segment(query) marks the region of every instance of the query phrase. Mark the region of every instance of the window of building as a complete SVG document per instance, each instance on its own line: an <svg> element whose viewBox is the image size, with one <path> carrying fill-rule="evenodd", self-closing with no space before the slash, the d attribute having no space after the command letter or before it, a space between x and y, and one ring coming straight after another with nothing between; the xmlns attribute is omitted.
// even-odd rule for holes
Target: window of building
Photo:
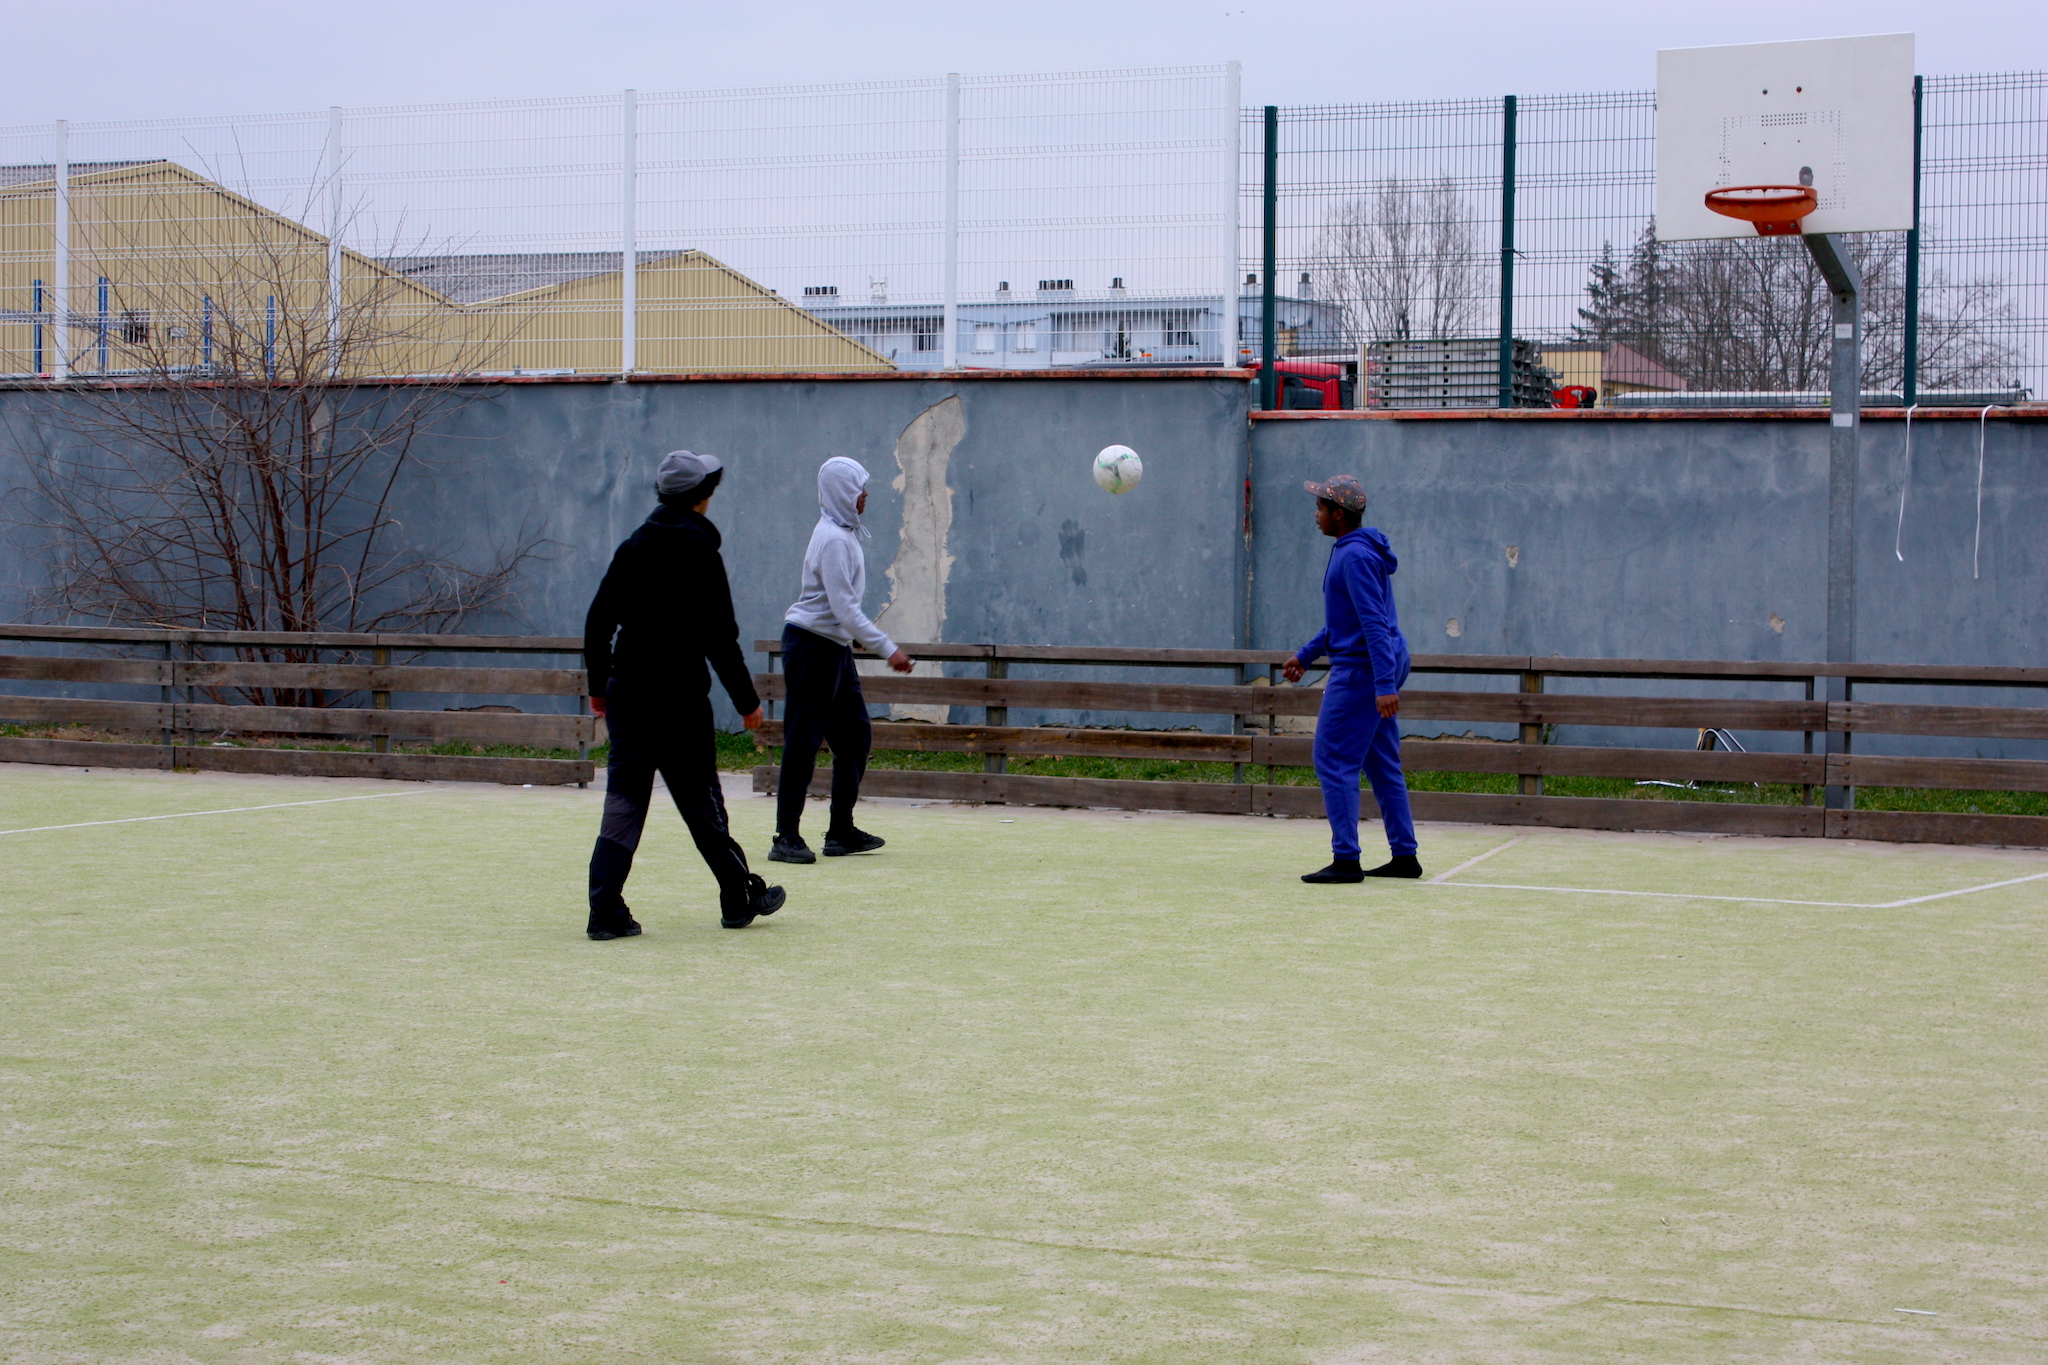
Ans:
<svg viewBox="0 0 2048 1365"><path fill-rule="evenodd" d="M1197 329L1199 325L1199 313L1194 310L1176 310L1162 313L1162 348L1191 348L1199 345Z"/></svg>
<svg viewBox="0 0 2048 1365"><path fill-rule="evenodd" d="M915 333L914 350L918 352L931 352L943 350L944 324L944 317L928 317L914 320L912 324Z"/></svg>
<svg viewBox="0 0 2048 1365"><path fill-rule="evenodd" d="M151 316L149 310L125 310L122 315L121 324L121 340L125 345L140 346L148 344L151 336Z"/></svg>
<svg viewBox="0 0 2048 1365"><path fill-rule="evenodd" d="M1016 352L1037 352L1038 326L1036 320L1018 322L1013 327L1012 350Z"/></svg>
<svg viewBox="0 0 2048 1365"><path fill-rule="evenodd" d="M976 324L973 345L974 354L994 354L998 348L998 335L1000 328L998 324Z"/></svg>

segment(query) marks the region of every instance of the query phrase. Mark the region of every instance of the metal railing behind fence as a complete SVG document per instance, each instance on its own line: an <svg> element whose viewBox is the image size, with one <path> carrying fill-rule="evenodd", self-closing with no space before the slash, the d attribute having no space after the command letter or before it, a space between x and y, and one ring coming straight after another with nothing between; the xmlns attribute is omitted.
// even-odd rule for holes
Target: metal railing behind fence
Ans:
<svg viewBox="0 0 2048 1365"><path fill-rule="evenodd" d="M323 367L356 374L874 371L971 363L1035 367L1114 355L1219 363L1235 351L1237 90L1235 66L1013 77L987 77L328 111L247 119L78 123L0 130L0 373L86 377L166 371L264 377Z"/></svg>
<svg viewBox="0 0 2048 1365"><path fill-rule="evenodd" d="M1648 91L1278 108L1277 267L1261 281L1262 113L1242 110L1231 66L331 110L261 117L48 124L0 129L0 374L19 376L776 372L1236 363L1258 354L1269 287L1277 352L1365 362L1367 343L1534 341L1558 382L1617 395L1825 390L1827 292L1796 241L1660 242L1654 236L1655 99ZM1866 288L1865 388L1920 401L2048 393L2048 77L2037 72L1927 77L1921 82L1921 229L1852 238Z"/></svg>
<svg viewBox="0 0 2048 1365"><path fill-rule="evenodd" d="M1350 357L1363 345L1404 341L1494 344L1504 334L1539 343L1558 383L1653 403L1659 394L1825 392L1831 356L1827 289L1796 239L1662 243L1655 236L1655 93L1640 92L1280 108L1276 282L1318 309L1298 308L1302 329L1280 308L1281 349ZM1864 388L1922 402L2014 401L2048 391L2048 74L2036 72L1922 78L1919 231L1853 235L1849 240L1865 281ZM1253 260L1263 227L1257 195L1247 194L1243 253ZM1260 116L1247 110L1245 177L1256 184Z"/></svg>

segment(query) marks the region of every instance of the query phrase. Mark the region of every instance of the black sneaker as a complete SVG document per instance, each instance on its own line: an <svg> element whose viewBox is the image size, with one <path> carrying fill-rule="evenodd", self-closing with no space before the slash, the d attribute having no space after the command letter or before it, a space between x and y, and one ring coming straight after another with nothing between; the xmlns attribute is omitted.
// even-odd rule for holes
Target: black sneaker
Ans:
<svg viewBox="0 0 2048 1365"><path fill-rule="evenodd" d="M813 864L816 860L816 856L799 836L785 836L778 833L774 839L769 857L769 861L794 864Z"/></svg>
<svg viewBox="0 0 2048 1365"><path fill-rule="evenodd" d="M1424 873L1418 858L1414 855L1395 855L1387 863L1364 872L1362 876L1378 878L1419 879Z"/></svg>
<svg viewBox="0 0 2048 1365"><path fill-rule="evenodd" d="M1367 874L1363 872L1357 859L1337 859L1321 870L1303 875L1300 879L1303 883L1318 884L1347 884L1361 882Z"/></svg>
<svg viewBox="0 0 2048 1365"><path fill-rule="evenodd" d="M875 851L885 846L886 841L882 838L850 826L846 831L827 834L823 850L825 857L838 857Z"/></svg>
<svg viewBox="0 0 2048 1365"><path fill-rule="evenodd" d="M608 941L642 935L642 927L631 916L630 911L622 910L619 916L601 918L595 915L590 918L587 928L587 937L595 941Z"/></svg>
<svg viewBox="0 0 2048 1365"><path fill-rule="evenodd" d="M750 875L748 908L736 915L729 912L722 915L722 926L731 929L745 928L757 918L772 915L784 906L787 895L782 887L769 885L757 875Z"/></svg>

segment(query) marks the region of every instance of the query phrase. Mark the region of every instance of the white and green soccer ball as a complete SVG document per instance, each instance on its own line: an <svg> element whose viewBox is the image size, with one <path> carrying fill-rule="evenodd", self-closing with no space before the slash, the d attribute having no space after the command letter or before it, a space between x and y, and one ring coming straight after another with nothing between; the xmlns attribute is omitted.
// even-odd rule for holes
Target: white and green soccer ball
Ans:
<svg viewBox="0 0 2048 1365"><path fill-rule="evenodd" d="M1094 479L1101 488L1113 494L1128 492L1137 486L1143 475L1143 464L1137 453L1129 447L1119 444L1106 447L1098 453L1093 464Z"/></svg>

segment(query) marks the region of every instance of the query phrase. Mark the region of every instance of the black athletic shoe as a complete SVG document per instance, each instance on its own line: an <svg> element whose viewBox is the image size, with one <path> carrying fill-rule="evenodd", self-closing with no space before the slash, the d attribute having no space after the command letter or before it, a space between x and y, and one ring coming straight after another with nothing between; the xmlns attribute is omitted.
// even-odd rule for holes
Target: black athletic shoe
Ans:
<svg viewBox="0 0 2048 1365"><path fill-rule="evenodd" d="M724 913L721 922L723 927L731 929L745 928L757 918L772 915L784 906L787 895L782 887L769 885L759 876L749 875L749 899L746 909L738 914Z"/></svg>
<svg viewBox="0 0 2048 1365"><path fill-rule="evenodd" d="M1388 862L1378 867L1365 871L1362 876L1379 878L1420 879L1424 871L1416 855L1396 855Z"/></svg>
<svg viewBox="0 0 2048 1365"><path fill-rule="evenodd" d="M1338 859L1319 871L1303 875L1301 881L1312 884L1345 884L1361 882L1367 874L1363 872L1357 859Z"/></svg>
<svg viewBox="0 0 2048 1365"><path fill-rule="evenodd" d="M770 861L793 864L813 864L816 860L816 856L799 836L784 836L777 833L768 857Z"/></svg>
<svg viewBox="0 0 2048 1365"><path fill-rule="evenodd" d="M885 846L886 841L880 837L850 826L847 830L837 833L828 833L824 843L823 852L826 857L838 857L875 851Z"/></svg>
<svg viewBox="0 0 2048 1365"><path fill-rule="evenodd" d="M587 929L588 938L595 941L607 941L638 936L644 931L628 912L622 912L622 917L601 919L595 916L590 919Z"/></svg>

